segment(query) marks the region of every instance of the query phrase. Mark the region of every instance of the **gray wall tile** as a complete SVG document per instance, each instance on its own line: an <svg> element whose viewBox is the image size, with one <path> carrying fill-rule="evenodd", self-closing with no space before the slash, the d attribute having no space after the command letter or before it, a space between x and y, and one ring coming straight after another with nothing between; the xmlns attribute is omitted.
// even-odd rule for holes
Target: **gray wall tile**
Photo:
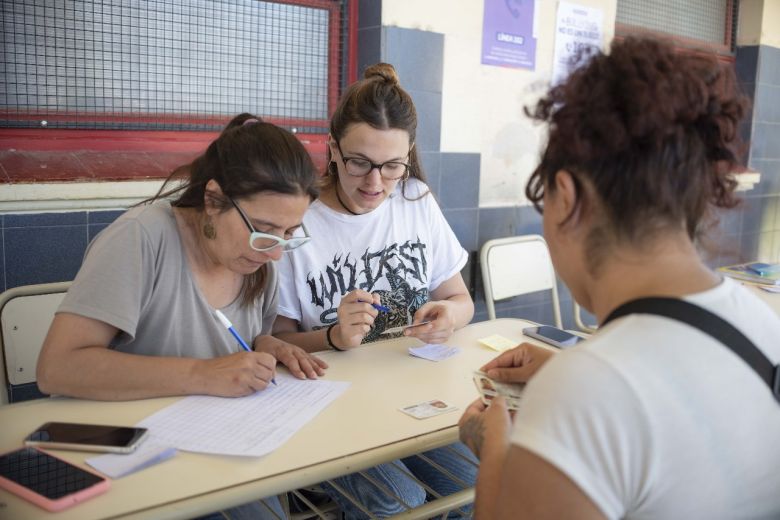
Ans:
<svg viewBox="0 0 780 520"><path fill-rule="evenodd" d="M358 30L357 67L358 80L363 77L363 73L367 67L381 61L381 27L372 27Z"/></svg>
<svg viewBox="0 0 780 520"><path fill-rule="evenodd" d="M479 208L479 223L478 236L480 247L489 240L498 238L502 238L517 235L516 231L518 222L516 207L498 207L494 208Z"/></svg>
<svg viewBox="0 0 780 520"><path fill-rule="evenodd" d="M379 27L381 23L382 0L359 0L358 7L358 28L360 29L370 27Z"/></svg>
<svg viewBox="0 0 780 520"><path fill-rule="evenodd" d="M780 123L776 123L754 122L753 128L751 152L751 159L780 159Z"/></svg>
<svg viewBox="0 0 780 520"><path fill-rule="evenodd" d="M419 155L423 170L426 177L428 186L434 194L438 196L440 189L440 152L427 151L429 152L420 152Z"/></svg>
<svg viewBox="0 0 780 520"><path fill-rule="evenodd" d="M383 39L382 60L393 64L397 71L402 85L408 90L419 90L442 93L444 34L425 31L385 26L383 30Z"/></svg>
<svg viewBox="0 0 780 520"><path fill-rule="evenodd" d="M758 66L759 46L755 45L751 46L741 46L737 47L735 57L735 73L739 82L743 84L748 83L755 83L758 70Z"/></svg>
<svg viewBox="0 0 780 520"><path fill-rule="evenodd" d="M45 213L23 214L10 214L5 216L4 223L4 227L9 228L41 227L72 225L83 225L87 223L87 212L63 212L61 213Z"/></svg>
<svg viewBox="0 0 780 520"><path fill-rule="evenodd" d="M418 118L418 125L416 139L416 145L419 151L440 151L441 127L442 97L441 93L411 90L407 90L414 102Z"/></svg>
<svg viewBox="0 0 780 520"><path fill-rule="evenodd" d="M741 227L741 233L757 233L775 230L777 218L777 197L755 197L744 199L743 206L744 208Z"/></svg>
<svg viewBox="0 0 780 520"><path fill-rule="evenodd" d="M469 251L477 251L477 238L478 208L471 209L455 209L443 210L443 214L450 225L463 248Z"/></svg>
<svg viewBox="0 0 780 520"><path fill-rule="evenodd" d="M780 49L772 46L765 45L761 45L759 50L758 71L758 78L757 82L776 86L780 86Z"/></svg>
<svg viewBox="0 0 780 520"><path fill-rule="evenodd" d="M88 212L88 224L110 224L117 218L125 212L125 210L104 210L100 211L92 211Z"/></svg>
<svg viewBox="0 0 780 520"><path fill-rule="evenodd" d="M441 163L440 200L443 208L449 209L464 208L477 208L479 199L480 158L480 154L456 153L441 153Z"/></svg>
<svg viewBox="0 0 780 520"><path fill-rule="evenodd" d="M87 243L87 232L86 225L70 226L10 228L4 229L4 234L7 289L22 285L73 280L80 266Z"/></svg>
<svg viewBox="0 0 780 520"><path fill-rule="evenodd" d="M771 85L759 84L755 94L753 114L756 122L780 123L780 85Z"/></svg>

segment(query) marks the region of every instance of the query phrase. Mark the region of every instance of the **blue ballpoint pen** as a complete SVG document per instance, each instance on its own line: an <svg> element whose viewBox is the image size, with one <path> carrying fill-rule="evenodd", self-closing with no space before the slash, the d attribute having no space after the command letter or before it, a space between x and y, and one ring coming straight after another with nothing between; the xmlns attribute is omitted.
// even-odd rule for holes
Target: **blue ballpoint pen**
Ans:
<svg viewBox="0 0 780 520"><path fill-rule="evenodd" d="M242 348L246 351L251 351L251 348L247 344L241 337L235 329L229 319L219 310L215 309L215 313L220 321L229 331L237 341ZM273 377L271 381L274 385L278 385Z"/></svg>
<svg viewBox="0 0 780 520"><path fill-rule="evenodd" d="M384 313L391 312L389 308L385 306L371 302L370 305L377 310L381 312L386 312ZM365 303L370 303L363 300L358 300L358 302Z"/></svg>

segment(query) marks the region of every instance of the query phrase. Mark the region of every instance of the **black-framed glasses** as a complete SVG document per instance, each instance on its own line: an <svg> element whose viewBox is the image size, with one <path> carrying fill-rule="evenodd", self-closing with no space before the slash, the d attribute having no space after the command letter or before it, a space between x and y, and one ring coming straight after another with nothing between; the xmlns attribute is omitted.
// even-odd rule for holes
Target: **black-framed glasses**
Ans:
<svg viewBox="0 0 780 520"><path fill-rule="evenodd" d="M311 238L305 226L301 224L304 235L303 237L293 237L289 239L285 239L271 234L259 232L255 230L247 216L234 200L230 196L228 199L236 209L250 231L249 242L250 247L259 252L267 252L277 247L281 247L282 251L286 252L297 248L308 242Z"/></svg>
<svg viewBox="0 0 780 520"><path fill-rule="evenodd" d="M340 147L340 143L336 139L337 148L347 174L354 177L363 177L369 174L372 170L376 168L384 179L391 180L396 180L407 177L410 169L410 165L400 161L389 161L382 163L375 163L368 159L361 157L345 157ZM407 155L411 153L411 146Z"/></svg>

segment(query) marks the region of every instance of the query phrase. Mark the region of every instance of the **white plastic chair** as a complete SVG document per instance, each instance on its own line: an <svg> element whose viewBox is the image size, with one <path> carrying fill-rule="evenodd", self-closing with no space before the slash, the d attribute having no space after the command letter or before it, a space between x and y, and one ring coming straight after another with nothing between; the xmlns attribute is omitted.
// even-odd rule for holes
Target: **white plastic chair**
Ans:
<svg viewBox="0 0 780 520"><path fill-rule="evenodd" d="M576 301L573 302L574 308L574 320L577 327L581 330L587 333L591 334L596 332L598 325L590 325L585 323L582 318L582 309Z"/></svg>
<svg viewBox="0 0 780 520"><path fill-rule="evenodd" d="M546 242L540 235L524 235L512 237L490 240L481 247L480 260L485 298L489 319L496 319L494 302L516 296L543 290L551 290L553 310L556 326L562 329L562 323L556 277Z"/></svg>
<svg viewBox="0 0 780 520"><path fill-rule="evenodd" d="M0 294L0 346L3 355L0 359L0 372L2 379L2 388L0 388L0 405L19 400L17 396L24 393L35 394L35 390L30 390L31 383L35 383L37 359L55 312L72 282L51 283L22 286L10 289Z"/></svg>

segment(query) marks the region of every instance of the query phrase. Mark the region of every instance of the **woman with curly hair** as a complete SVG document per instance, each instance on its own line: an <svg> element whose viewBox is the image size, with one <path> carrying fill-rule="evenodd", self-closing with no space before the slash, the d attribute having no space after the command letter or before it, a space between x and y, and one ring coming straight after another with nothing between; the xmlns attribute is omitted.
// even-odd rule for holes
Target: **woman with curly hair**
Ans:
<svg viewBox="0 0 780 520"><path fill-rule="evenodd" d="M527 195L543 213L543 226L555 267L579 303L594 314L602 326L590 340L558 354L525 343L482 367L494 378L505 381L528 381L520 407L512 418L501 398L486 407L477 400L461 418L461 437L481 459L475 507L478 518L777 518L780 514L780 406L764 380L717 337L688 323L646 311L626 315L616 310L640 299L664 297L663 310L688 303L725 321L747 338L768 366L780 362L780 318L761 301L733 280L721 278L700 260L695 241L710 222L713 209L734 207L734 180L728 175L736 160L737 127L747 103L734 90L733 75L713 58L677 54L670 45L650 39L629 38L613 44L610 55L598 54L540 101L531 116L550 125L549 143L527 187Z"/></svg>

